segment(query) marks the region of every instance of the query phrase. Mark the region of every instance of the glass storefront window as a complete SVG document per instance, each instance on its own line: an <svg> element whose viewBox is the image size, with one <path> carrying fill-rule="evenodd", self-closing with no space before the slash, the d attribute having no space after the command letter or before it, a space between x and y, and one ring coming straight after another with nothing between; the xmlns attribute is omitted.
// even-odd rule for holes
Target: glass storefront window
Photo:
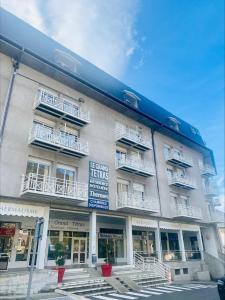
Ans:
<svg viewBox="0 0 225 300"><path fill-rule="evenodd" d="M59 231L54 231L50 230L48 233L49 237L48 235L48 260L55 260L55 243L56 245L59 241Z"/></svg>
<svg viewBox="0 0 225 300"><path fill-rule="evenodd" d="M155 232L153 231L143 231L133 230L133 247L134 251L142 253L142 254L147 256L151 255L152 256L156 256L156 251L155 236Z"/></svg>
<svg viewBox="0 0 225 300"><path fill-rule="evenodd" d="M27 261L29 249L31 241L31 235L29 231L21 229L19 232L19 235L17 243L15 247L16 249L16 261Z"/></svg>
<svg viewBox="0 0 225 300"><path fill-rule="evenodd" d="M168 261L174 261L179 260L181 259L181 255L180 251L179 246L178 234L173 232L161 232L161 240L162 248L163 260Z"/></svg>
<svg viewBox="0 0 225 300"><path fill-rule="evenodd" d="M72 239L67 237L65 237L63 238L63 242L65 249L66 260L67 259L71 259L71 255L72 243Z"/></svg>
<svg viewBox="0 0 225 300"><path fill-rule="evenodd" d="M10 259L11 255L12 248L13 242L13 238L15 234L16 226L16 224L14 223L8 223L0 222L0 254L2 254L7 255Z"/></svg>

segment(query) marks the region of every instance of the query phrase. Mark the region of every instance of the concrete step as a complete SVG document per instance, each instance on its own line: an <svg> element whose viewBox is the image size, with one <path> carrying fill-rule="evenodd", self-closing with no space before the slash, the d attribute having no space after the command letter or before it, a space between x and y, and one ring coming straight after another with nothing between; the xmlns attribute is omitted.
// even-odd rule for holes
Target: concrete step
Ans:
<svg viewBox="0 0 225 300"><path fill-rule="evenodd" d="M80 295L84 295L86 296L88 294L92 294L100 291L103 292L103 291L106 292L113 290L114 290L110 285L106 285L104 286L92 287L92 286L80 288L78 290L77 288L71 289L63 289L67 292L69 292L73 294Z"/></svg>
<svg viewBox="0 0 225 300"><path fill-rule="evenodd" d="M93 288L101 286L109 285L108 284L107 282L95 282L97 283L93 283L85 284L87 283L79 284L80 283L76 284L72 284L64 286L61 287L62 290L74 290L74 289L78 290L83 288L84 287L88 287L86 286Z"/></svg>
<svg viewBox="0 0 225 300"><path fill-rule="evenodd" d="M71 280L67 282L63 282L62 287L70 286L83 285L89 285L93 284L97 283L95 284L99 284L105 281L104 280L103 278L88 278L90 279L76 280Z"/></svg>

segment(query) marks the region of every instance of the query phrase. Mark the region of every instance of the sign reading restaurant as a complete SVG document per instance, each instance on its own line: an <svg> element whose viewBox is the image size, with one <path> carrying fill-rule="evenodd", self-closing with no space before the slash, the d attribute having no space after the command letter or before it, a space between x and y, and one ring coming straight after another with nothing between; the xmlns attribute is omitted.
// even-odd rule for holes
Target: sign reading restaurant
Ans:
<svg viewBox="0 0 225 300"><path fill-rule="evenodd" d="M92 161L89 161L89 182L88 203L88 207L91 208L107 210L109 209L109 182L108 184L109 176L109 169L106 165Z"/></svg>

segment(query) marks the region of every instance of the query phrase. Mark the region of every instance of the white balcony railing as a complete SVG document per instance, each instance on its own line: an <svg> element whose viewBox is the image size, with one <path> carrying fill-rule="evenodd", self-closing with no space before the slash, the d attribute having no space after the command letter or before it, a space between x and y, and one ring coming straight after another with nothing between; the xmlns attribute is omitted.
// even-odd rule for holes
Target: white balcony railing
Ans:
<svg viewBox="0 0 225 300"><path fill-rule="evenodd" d="M68 121L76 124L82 126L88 123L90 123L90 115L89 111L84 111L78 106L69 101L59 97L48 91L41 89L40 88L38 95L36 105L35 105L37 109L42 110L49 113L62 118Z"/></svg>
<svg viewBox="0 0 225 300"><path fill-rule="evenodd" d="M197 207L188 206L183 204L177 204L176 207L176 213L175 217L191 218L194 219L203 219L202 212L201 208Z"/></svg>
<svg viewBox="0 0 225 300"><path fill-rule="evenodd" d="M159 203L157 199L150 198L152 199L146 198L143 199L143 198L139 196L134 193L122 193L124 194L119 194L117 197L117 209L129 209L142 210L152 212L159 212Z"/></svg>
<svg viewBox="0 0 225 300"><path fill-rule="evenodd" d="M33 129L30 135L29 140L30 144L35 144L42 147L50 146L47 148L54 150L61 149L60 153L61 152L63 152L67 154L78 154L74 156L85 156L89 154L88 143L82 141L78 138L77 137L62 131L52 129L44 125L40 124L41 125L37 124Z"/></svg>
<svg viewBox="0 0 225 300"><path fill-rule="evenodd" d="M155 172L154 167L147 162L143 160L139 159L133 159L127 155L115 160L116 161L116 168L119 169L129 172L134 173L138 175L145 176L154 176L155 174Z"/></svg>
<svg viewBox="0 0 225 300"><path fill-rule="evenodd" d="M32 195L30 194L36 195L52 196L58 198L66 198L79 201L87 201L88 195L88 188L87 184L72 181L68 180L62 180L54 177L39 175L30 172L27 176L23 175L22 179L21 190L21 194L23 195L27 194Z"/></svg>
<svg viewBox="0 0 225 300"><path fill-rule="evenodd" d="M185 176L183 177L177 174L175 174L170 178L168 178L168 181L169 185L173 185L175 186L184 188L189 189L194 189L196 188L196 184L194 180L191 178L187 176Z"/></svg>
<svg viewBox="0 0 225 300"><path fill-rule="evenodd" d="M218 195L218 191L217 187L211 184L207 185L206 185L204 189L205 195L208 196L216 196Z"/></svg>
<svg viewBox="0 0 225 300"><path fill-rule="evenodd" d="M187 168L187 167L191 167L193 166L193 162L191 158L186 155L182 154L179 154L178 152L171 149L170 151L171 152L167 154L166 159L168 161L174 164L180 165Z"/></svg>
<svg viewBox="0 0 225 300"><path fill-rule="evenodd" d="M133 129L121 124L120 127L118 124L116 127L115 131L115 135L116 141L119 141L127 145L129 145L141 150L146 150L151 149L151 143L148 137L134 129Z"/></svg>
<svg viewBox="0 0 225 300"><path fill-rule="evenodd" d="M211 222L218 223L223 223L224 225L225 219L225 213L216 209L211 209L210 212L210 216Z"/></svg>
<svg viewBox="0 0 225 300"><path fill-rule="evenodd" d="M211 176L217 175L216 174L215 168L214 168L210 165L205 164L205 166L204 164L201 170L202 175L206 175Z"/></svg>

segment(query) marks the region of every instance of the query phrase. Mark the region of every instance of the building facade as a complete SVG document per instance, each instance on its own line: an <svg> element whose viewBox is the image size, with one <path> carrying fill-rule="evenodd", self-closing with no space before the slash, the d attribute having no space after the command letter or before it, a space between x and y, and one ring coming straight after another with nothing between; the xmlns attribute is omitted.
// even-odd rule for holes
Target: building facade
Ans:
<svg viewBox="0 0 225 300"><path fill-rule="evenodd" d="M161 108L95 67L88 63L12 15L1 10L2 27L0 37L1 48L0 59L1 94L0 101L2 115L1 128L0 223L0 253L9 255L9 269L29 267L33 253L33 238L36 219L40 216L44 218L43 234L38 246L38 253L36 257L36 267L41 269L55 265L54 256L55 244L60 241L66 246L66 266L92 266L105 260L107 246L112 250L115 264L133 264L133 253L155 257L169 264L174 271L174 276L192 278L193 272L201 269L205 251L218 257L217 229L211 217L211 210L215 206L216 188L212 179L216 173L212 151L205 146L197 129Z"/></svg>

